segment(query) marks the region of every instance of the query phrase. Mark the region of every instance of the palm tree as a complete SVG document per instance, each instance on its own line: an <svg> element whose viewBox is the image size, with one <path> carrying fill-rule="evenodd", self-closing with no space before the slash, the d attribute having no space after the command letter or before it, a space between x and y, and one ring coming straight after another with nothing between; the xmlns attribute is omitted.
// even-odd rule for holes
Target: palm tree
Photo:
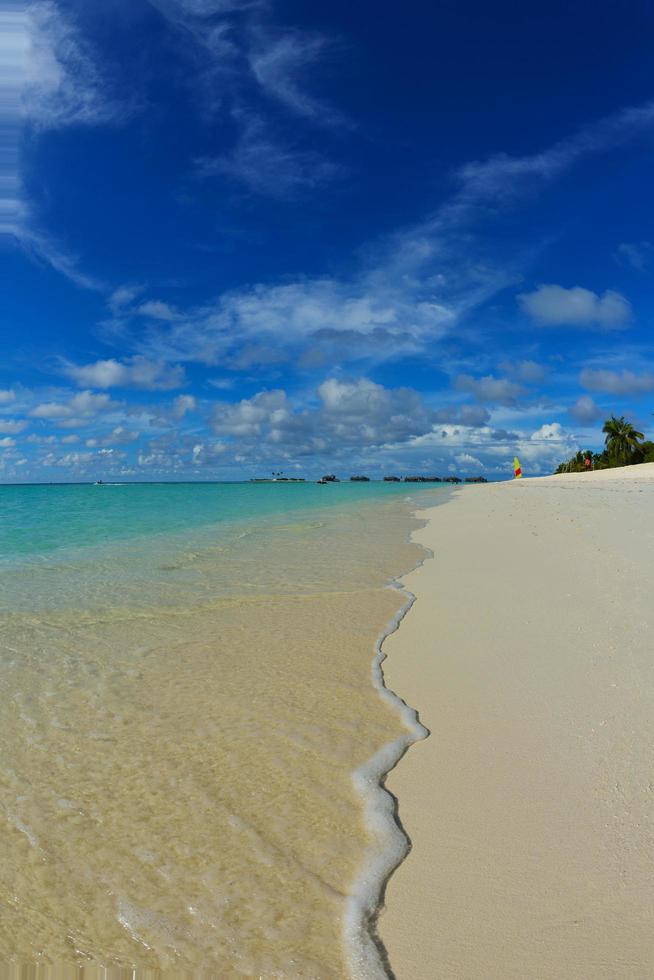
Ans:
<svg viewBox="0 0 654 980"><path fill-rule="evenodd" d="M614 466L627 465L631 462L634 451L638 448L640 441L644 439L644 435L635 429L631 423L623 417L618 418L611 416L604 424L602 432L606 435L605 442L609 458Z"/></svg>

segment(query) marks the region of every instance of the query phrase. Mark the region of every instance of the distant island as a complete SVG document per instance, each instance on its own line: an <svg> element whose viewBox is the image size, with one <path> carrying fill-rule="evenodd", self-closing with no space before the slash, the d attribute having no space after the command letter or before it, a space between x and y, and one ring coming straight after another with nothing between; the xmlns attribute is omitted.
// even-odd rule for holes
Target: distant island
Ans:
<svg viewBox="0 0 654 980"><path fill-rule="evenodd" d="M453 475L445 477L430 475L409 475L402 477L395 475L387 475L382 478L382 482L393 483L440 483L459 484L464 482L462 478ZM281 471L272 473L271 477L250 478L250 483L300 483L307 482L305 478L283 476ZM334 474L326 474L315 482L319 485L335 484L342 481ZM486 477L480 475L475 477L466 477L465 482L469 484L480 484L489 482ZM351 475L348 482L365 483L371 482L371 478L366 475Z"/></svg>

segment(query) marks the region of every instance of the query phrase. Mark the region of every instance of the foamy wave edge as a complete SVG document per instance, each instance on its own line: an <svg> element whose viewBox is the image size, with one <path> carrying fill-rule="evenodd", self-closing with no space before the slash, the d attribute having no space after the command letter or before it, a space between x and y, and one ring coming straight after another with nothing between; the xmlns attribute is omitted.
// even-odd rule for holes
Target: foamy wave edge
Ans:
<svg viewBox="0 0 654 980"><path fill-rule="evenodd" d="M350 980L387 980L391 974L384 947L376 934L376 923L381 907L383 890L391 875L402 862L410 850L410 841L398 822L395 797L384 787L384 779L411 746L429 735L429 730L419 722L417 710L412 708L397 694L386 686L382 665L388 656L383 650L384 641L397 630L417 598L396 578L387 586L406 595L407 601L376 640L375 655L371 667L373 685L380 697L396 709L408 733L387 743L352 774L353 783L363 802L365 823L373 839L347 898L343 924L343 939ZM422 545L425 554L412 570L420 568L434 553Z"/></svg>

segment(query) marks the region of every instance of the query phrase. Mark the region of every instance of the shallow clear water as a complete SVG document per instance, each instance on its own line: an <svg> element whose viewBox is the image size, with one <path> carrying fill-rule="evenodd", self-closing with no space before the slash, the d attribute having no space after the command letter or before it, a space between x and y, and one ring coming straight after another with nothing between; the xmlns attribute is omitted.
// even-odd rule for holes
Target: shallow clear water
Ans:
<svg viewBox="0 0 654 980"><path fill-rule="evenodd" d="M211 976L340 977L345 973L341 933L344 900L366 847L367 837L351 772L401 730L399 720L371 688L370 667L374 640L402 603L402 597L384 586L390 577L415 564L419 552L406 541L412 524L406 486L185 485L113 487L2 487L0 587L0 807L5 815L0 824L0 963L9 964L93 965Z"/></svg>

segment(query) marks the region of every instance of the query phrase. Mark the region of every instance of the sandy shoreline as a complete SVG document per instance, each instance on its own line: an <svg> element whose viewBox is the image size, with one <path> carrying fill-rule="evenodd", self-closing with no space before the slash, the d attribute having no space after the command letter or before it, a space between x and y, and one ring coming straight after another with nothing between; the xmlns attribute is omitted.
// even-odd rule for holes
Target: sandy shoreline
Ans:
<svg viewBox="0 0 654 980"><path fill-rule="evenodd" d="M651 593L654 546L654 463L642 467L461 489L446 504L422 512L429 524L414 536L436 556L403 580L418 599L398 631L384 644L386 684L417 708L432 737L415 745L387 780L414 848L390 881L379 929L397 980L521 978L648 978L654 975L654 606Z"/></svg>

